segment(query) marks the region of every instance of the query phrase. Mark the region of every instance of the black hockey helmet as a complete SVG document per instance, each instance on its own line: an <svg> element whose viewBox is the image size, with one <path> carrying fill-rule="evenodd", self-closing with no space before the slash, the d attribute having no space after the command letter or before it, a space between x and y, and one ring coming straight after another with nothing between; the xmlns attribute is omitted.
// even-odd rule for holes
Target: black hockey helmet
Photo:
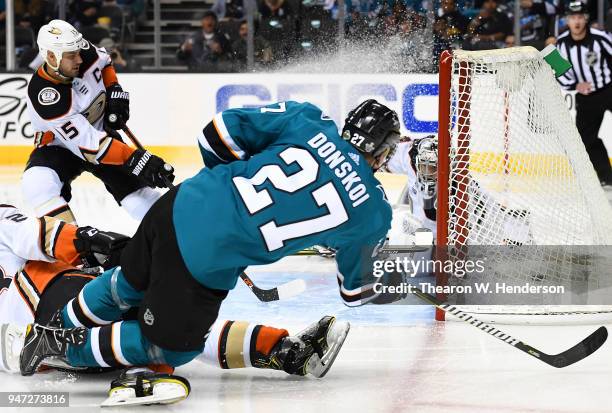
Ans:
<svg viewBox="0 0 612 413"><path fill-rule="evenodd" d="M586 5L581 1L571 1L567 7L566 10L566 15L577 14L588 14L588 11Z"/></svg>
<svg viewBox="0 0 612 413"><path fill-rule="evenodd" d="M375 157L379 156L388 148L390 153L395 149L400 137L400 125L397 113L393 110L373 99L370 99L363 102L348 113L342 133L342 137L362 153L370 154Z"/></svg>

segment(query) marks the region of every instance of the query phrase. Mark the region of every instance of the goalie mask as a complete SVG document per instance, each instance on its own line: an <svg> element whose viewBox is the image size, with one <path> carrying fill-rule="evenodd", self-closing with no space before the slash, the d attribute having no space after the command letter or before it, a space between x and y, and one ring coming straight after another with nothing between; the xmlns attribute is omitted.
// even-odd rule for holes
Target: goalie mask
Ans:
<svg viewBox="0 0 612 413"><path fill-rule="evenodd" d="M432 135L415 142L417 147L415 161L417 179L423 196L424 206L425 209L431 209L435 208L437 192L437 164L438 152L437 137Z"/></svg>
<svg viewBox="0 0 612 413"><path fill-rule="evenodd" d="M397 113L391 109L373 99L370 99L363 102L348 113L342 133L342 137L358 150L363 153L369 154L376 159L373 169L376 170L394 152L400 137L400 128L399 119Z"/></svg>

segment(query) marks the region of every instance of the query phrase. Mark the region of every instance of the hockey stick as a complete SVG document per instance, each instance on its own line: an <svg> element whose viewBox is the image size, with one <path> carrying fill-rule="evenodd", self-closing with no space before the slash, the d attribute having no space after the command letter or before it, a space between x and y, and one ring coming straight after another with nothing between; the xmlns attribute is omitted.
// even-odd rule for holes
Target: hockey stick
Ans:
<svg viewBox="0 0 612 413"><path fill-rule="evenodd" d="M483 322L451 305L445 303L433 296L424 292L411 284L411 292L426 302L445 312L449 313L461 320L468 323L486 333L556 368L563 368L575 363L589 356L601 347L609 336L606 327L602 326L600 327L579 343L567 350L555 355L549 355Z"/></svg>
<svg viewBox="0 0 612 413"><path fill-rule="evenodd" d="M406 253L417 252L422 252L426 251L432 247L417 245L412 246L406 245L386 245L378 250L379 253L392 254ZM331 257L332 255L323 254L316 250L312 249L304 249L296 252L290 255L297 256L314 256Z"/></svg>
<svg viewBox="0 0 612 413"><path fill-rule="evenodd" d="M127 125L124 125L122 129L123 131L137 148L143 150L145 150L144 146L142 145L132 132ZM110 116L109 114L109 119L114 116L117 116L112 114Z"/></svg>
<svg viewBox="0 0 612 413"><path fill-rule="evenodd" d="M287 299L300 294L306 289L306 284L303 279L296 279L273 288L269 289L261 289L255 285L250 277L243 272L241 272L240 277L258 299L263 302L269 302Z"/></svg>
<svg viewBox="0 0 612 413"><path fill-rule="evenodd" d="M123 131L128 137L136 147L138 149L142 150L146 150L136 137L131 131L127 125L124 125L122 128ZM166 185L169 189L174 189L175 185L167 179L163 178ZM109 120L114 121L111 117L116 117L116 115L112 114L109 115Z"/></svg>
<svg viewBox="0 0 612 413"><path fill-rule="evenodd" d="M277 301L289 298L299 294L305 290L306 286L305 282L301 279L297 279L280 285L271 289L262 289L256 286L250 277L243 272L239 276L258 299L263 302ZM143 146L132 132L126 124L122 129L127 136L138 149L145 150ZM175 187L171 182L165 182L171 190ZM109 118L117 115L111 114Z"/></svg>

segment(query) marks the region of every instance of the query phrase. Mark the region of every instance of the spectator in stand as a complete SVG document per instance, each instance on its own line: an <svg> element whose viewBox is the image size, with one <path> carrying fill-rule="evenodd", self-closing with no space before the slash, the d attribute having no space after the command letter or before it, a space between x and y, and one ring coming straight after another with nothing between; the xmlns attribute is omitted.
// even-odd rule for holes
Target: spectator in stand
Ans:
<svg viewBox="0 0 612 413"><path fill-rule="evenodd" d="M533 0L520 0L520 8L521 12L520 16L521 28L521 44L533 46L538 49L542 49L546 38L550 36L548 18L546 6L542 1L536 2ZM513 34L506 37L506 45L511 48L515 43L515 36Z"/></svg>
<svg viewBox="0 0 612 413"><path fill-rule="evenodd" d="M411 9L407 8L406 4L400 1L386 3L381 9L378 27L378 35L384 39L402 32L401 24L409 20L410 30L418 28L425 23L421 15L417 14Z"/></svg>
<svg viewBox="0 0 612 413"><path fill-rule="evenodd" d="M386 15L391 14L395 14L398 19L397 12L399 10L409 10L416 13L423 13L426 11L423 7L423 0L380 0L380 3L382 3L382 13Z"/></svg>
<svg viewBox="0 0 612 413"><path fill-rule="evenodd" d="M479 13L468 25L468 35L464 42L463 48L467 50L483 50L500 48L504 46L506 37L512 33L512 23L507 15L497 10L497 0L485 0Z"/></svg>
<svg viewBox="0 0 612 413"><path fill-rule="evenodd" d="M363 17L372 20L376 18L381 11L383 6L382 2L378 0L345 0L346 9L347 13L346 14L347 18L351 19L357 17Z"/></svg>
<svg viewBox="0 0 612 413"><path fill-rule="evenodd" d="M232 51L234 59L237 64L237 70L242 71L246 70L247 62L247 47L248 25L248 21L243 21L239 28L239 38L234 41L232 45ZM254 58L255 64L260 68L271 65L273 57L272 49L268 41L257 34L257 24L255 24L254 49Z"/></svg>
<svg viewBox="0 0 612 413"><path fill-rule="evenodd" d="M115 42L112 38L105 38L100 42L99 46L105 48L109 54L116 72L118 73L131 72L139 72L142 68L140 64L134 59L130 57L127 51L121 51Z"/></svg>
<svg viewBox="0 0 612 413"><path fill-rule="evenodd" d="M96 24L99 16L98 15L102 2L98 0L78 0L71 4L72 15L75 16L74 23L75 29L80 30L84 27L90 27Z"/></svg>
<svg viewBox="0 0 612 413"><path fill-rule="evenodd" d="M287 1L283 0L264 0L259 2L258 10L262 18L272 18L270 17L280 18L289 17L294 15L294 12L290 5Z"/></svg>
<svg viewBox="0 0 612 413"><path fill-rule="evenodd" d="M378 25L377 30L379 38L387 39L398 34L400 30L400 26L398 18L393 14L388 14L390 15L383 16Z"/></svg>
<svg viewBox="0 0 612 413"><path fill-rule="evenodd" d="M243 0L216 0L210 11L214 11L220 20L227 19L242 19L244 16L244 4Z"/></svg>
<svg viewBox="0 0 612 413"><path fill-rule="evenodd" d="M458 11L455 0L442 0L441 7L442 14L435 20L433 28L434 34L434 55L436 62L443 50L448 50L454 48L460 48L467 30L470 20Z"/></svg>
<svg viewBox="0 0 612 413"><path fill-rule="evenodd" d="M430 72L432 68L432 59L431 36L430 32L426 31L424 26L419 19L421 16L415 13L403 19L399 24L399 30L397 38L399 41L399 48L393 48L393 38L389 43L390 49L397 50L397 60L401 65L395 69L406 73L425 72Z"/></svg>
<svg viewBox="0 0 612 413"><path fill-rule="evenodd" d="M231 48L229 38L227 35L220 33L217 26L218 22L216 14L211 11L207 11L204 15L201 21L202 29L194 33L183 42L177 52L178 60L187 63L190 69L209 72L228 71L232 68L230 66Z"/></svg>
<svg viewBox="0 0 612 413"><path fill-rule="evenodd" d="M117 0L116 2L118 6L120 6L123 10L128 12L128 16L130 19L134 19L138 20L140 16L144 16L146 5L145 0Z"/></svg>
<svg viewBox="0 0 612 413"><path fill-rule="evenodd" d="M296 21L296 14L287 0L260 0L258 7L260 16L259 25L260 29L259 34L269 42L271 46L274 58L277 60L285 60L291 57L296 47L297 32Z"/></svg>
<svg viewBox="0 0 612 413"><path fill-rule="evenodd" d="M345 31L347 39L359 42L369 40L374 28L377 24L377 20L382 10L383 4L380 0L345 0ZM336 20L337 16L337 1L334 0L332 12Z"/></svg>
<svg viewBox="0 0 612 413"><path fill-rule="evenodd" d="M466 33L470 22L468 18L463 15L458 9L455 0L442 0L441 7L442 15L437 19L445 21L449 33L447 34L449 37L458 36L462 37Z"/></svg>
<svg viewBox="0 0 612 413"><path fill-rule="evenodd" d="M33 32L37 33L39 28L44 24L47 13L48 2L44 0L15 0L14 4L15 16L15 22L22 27L27 27L32 28Z"/></svg>
<svg viewBox="0 0 612 413"><path fill-rule="evenodd" d="M4 28L6 17L6 4L5 0L0 0L0 27L3 28Z"/></svg>

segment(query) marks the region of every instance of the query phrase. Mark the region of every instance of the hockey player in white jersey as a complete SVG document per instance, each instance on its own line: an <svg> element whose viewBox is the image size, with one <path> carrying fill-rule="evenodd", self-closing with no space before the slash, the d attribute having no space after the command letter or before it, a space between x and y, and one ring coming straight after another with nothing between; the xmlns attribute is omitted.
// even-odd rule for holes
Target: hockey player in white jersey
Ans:
<svg viewBox="0 0 612 413"><path fill-rule="evenodd" d="M89 267L106 266L113 266L118 262L120 252L129 238L117 233L101 231L91 227L77 227L51 217L34 218L10 205L0 204L0 323L10 322L25 323L30 321L40 302L40 293L59 274L68 269L76 269L76 265ZM22 306L25 299L26 311L18 311ZM41 272L50 274L41 276Z"/></svg>
<svg viewBox="0 0 612 413"><path fill-rule="evenodd" d="M16 337L22 335L25 325L34 321L47 324L54 313L80 291L84 285L95 277L86 271L78 270L75 266L115 265L119 258L119 254L128 238L120 234L99 231L91 227L76 227L51 217L34 218L12 206L0 203L0 337L2 357L0 357L0 370L14 370L19 368L18 359L18 345L13 352L12 345Z"/></svg>
<svg viewBox="0 0 612 413"><path fill-rule="evenodd" d="M54 20L40 29L37 41L44 63L35 73L29 82L27 104L29 116L36 134L36 147L30 156L22 180L22 186L25 199L35 211L37 216L55 216L67 222L76 222L68 204L71 198L71 182L84 171L88 171L103 181L107 189L121 206L134 218L140 220L160 195L153 187L165 187L174 179L173 168L158 157L140 149L135 150L123 142L118 132L129 118L129 95L119 84L109 54L102 48L98 48L89 42L70 24L61 20Z"/></svg>
<svg viewBox="0 0 612 413"><path fill-rule="evenodd" d="M54 315L70 300L77 299L82 287L97 276L97 272L74 267L85 261L91 266L113 267L129 238L117 233L99 231L90 227L76 227L51 217L34 218L12 206L0 204L0 371L19 373L19 358L23 345L27 325L35 322L43 325L52 324ZM286 346L299 345L301 336L313 333L319 325L329 323L330 316L324 318L294 336L290 336L287 330L243 321L217 320L211 328L202 354L198 357L199 361L224 369L231 369L248 367L282 369L297 361L279 360L268 357L273 348L281 343ZM110 397L104 405L166 403L183 399L189 394L189 385L186 379L172 374L173 368L161 363L142 368L126 370L111 385ZM123 335L130 336L121 324L98 328L100 334L112 333L119 343ZM47 359L44 366L81 371L85 368L74 368L61 359ZM115 368L130 368L134 363L120 355L121 363L110 363ZM124 315L125 321L136 316L134 312ZM163 390L152 390L159 383L164 383ZM106 357L105 349L101 349L102 356ZM134 397L134 390L141 396ZM145 380L136 380L139 376Z"/></svg>

